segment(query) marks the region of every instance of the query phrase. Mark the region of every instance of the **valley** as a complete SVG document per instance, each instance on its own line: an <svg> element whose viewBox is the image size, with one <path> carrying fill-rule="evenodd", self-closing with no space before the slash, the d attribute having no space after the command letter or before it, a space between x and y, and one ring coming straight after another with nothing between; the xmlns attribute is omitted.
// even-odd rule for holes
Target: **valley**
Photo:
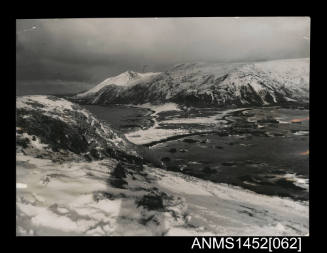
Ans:
<svg viewBox="0 0 327 253"><path fill-rule="evenodd" d="M308 137L309 129L308 110L302 109L286 109L278 107L231 109L223 110L215 108L192 108L164 105L150 107L152 112L154 124L146 124L126 131L125 124L129 117L122 112L111 122L132 142L149 147L161 160L166 170L179 172L214 182L230 184L254 191L258 193L292 198L296 200L308 200L309 164L309 141ZM97 115L99 106L88 105L88 109ZM107 109L110 116L112 110L118 110L110 105ZM129 112L143 108L134 106ZM132 116L131 121L136 120ZM144 115L148 115L144 110Z"/></svg>
<svg viewBox="0 0 327 253"><path fill-rule="evenodd" d="M127 71L107 79L90 89L78 94L54 96L41 95L21 96L16 99L16 207L17 235L248 235L309 235L309 58L247 63L188 63L176 65L164 72L139 73L132 71Z"/></svg>
<svg viewBox="0 0 327 253"><path fill-rule="evenodd" d="M16 184L17 194L16 207L17 235L130 235L155 235L159 236L194 235L309 235L308 210L308 152L303 152L307 147L307 111L276 108L247 108L229 109L184 107L174 104L130 106L122 105L87 107L92 113L64 99L51 96L26 96L17 98L16 155ZM136 125L125 127L132 120Z"/></svg>

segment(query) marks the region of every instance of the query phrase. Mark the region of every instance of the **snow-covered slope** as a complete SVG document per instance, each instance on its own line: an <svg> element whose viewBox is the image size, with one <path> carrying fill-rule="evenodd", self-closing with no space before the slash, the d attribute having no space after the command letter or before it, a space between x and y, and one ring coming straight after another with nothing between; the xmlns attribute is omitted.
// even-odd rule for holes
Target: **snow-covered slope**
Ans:
<svg viewBox="0 0 327 253"><path fill-rule="evenodd" d="M111 156L125 158L129 156L140 160L140 156L136 153L134 146L122 135L113 130L109 125L99 121L91 113L77 105L66 100L52 96L35 95L37 96L31 96L17 97L16 104L16 138L18 147L25 146L25 152L36 153L40 156L47 157L54 157L55 154L62 152L68 156L81 157L90 160Z"/></svg>
<svg viewBox="0 0 327 253"><path fill-rule="evenodd" d="M78 94L77 97L81 97L88 96L92 95L105 87L109 85L126 86L131 86L136 84L142 82L149 80L150 78L155 76L159 74L160 73L147 72L149 73L139 73L132 71L127 71L122 73L117 76L111 77L108 78L91 89L82 93Z"/></svg>
<svg viewBox="0 0 327 253"><path fill-rule="evenodd" d="M190 63L177 65L165 72L152 74L148 77L136 78L136 81L127 81L120 76L125 76L125 72L119 76L110 78L88 91L73 97L77 102L95 104L126 103L142 104L148 102L153 104L171 102L183 104L225 106L226 105L266 105L281 104L281 105L293 103L300 104L307 104L309 99L309 58L301 59L277 60L273 61L250 63ZM109 85L113 79L123 80L118 85ZM143 74L135 73L138 76Z"/></svg>
<svg viewBox="0 0 327 253"><path fill-rule="evenodd" d="M228 235L304 235L308 233L308 203L261 195L226 185L216 184L178 173L166 171L144 163L143 153L108 125L101 122L86 110L66 100L50 96L28 96L17 98L16 135L16 235ZM164 109L177 109L173 106ZM158 111L165 110L158 107Z"/></svg>
<svg viewBox="0 0 327 253"><path fill-rule="evenodd" d="M78 106L65 100L51 96L26 96L17 98L16 135L16 213L17 235L164 235L171 227L185 224L185 204L182 199L159 191L144 172L143 165L145 161L141 151L109 126L96 119L92 114Z"/></svg>

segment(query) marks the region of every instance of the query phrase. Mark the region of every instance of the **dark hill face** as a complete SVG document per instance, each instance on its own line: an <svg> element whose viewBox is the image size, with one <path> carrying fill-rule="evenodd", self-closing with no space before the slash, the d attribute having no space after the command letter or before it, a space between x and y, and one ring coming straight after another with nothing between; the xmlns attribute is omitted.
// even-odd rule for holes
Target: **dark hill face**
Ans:
<svg viewBox="0 0 327 253"><path fill-rule="evenodd" d="M180 104L199 106L226 106L231 105L242 106L287 105L298 104L307 105L309 101L309 59L295 59L293 60L283 60L246 64L206 64L202 63L188 64L181 64L165 72L154 75L149 78L141 78L130 84L122 84L121 79L119 86L112 83L105 84L100 82L99 87L100 89L95 92L89 91L75 96L71 99L79 103L96 104L113 104L117 103L136 104L151 103L155 104L169 102L174 102Z"/></svg>
<svg viewBox="0 0 327 253"><path fill-rule="evenodd" d="M48 158L55 160L77 159L96 160L109 157L122 161L141 162L142 158L135 145L127 141L124 136L112 130L110 126L98 120L90 113L79 106L60 98L49 96L26 96L17 98L16 111L16 149L37 157Z"/></svg>

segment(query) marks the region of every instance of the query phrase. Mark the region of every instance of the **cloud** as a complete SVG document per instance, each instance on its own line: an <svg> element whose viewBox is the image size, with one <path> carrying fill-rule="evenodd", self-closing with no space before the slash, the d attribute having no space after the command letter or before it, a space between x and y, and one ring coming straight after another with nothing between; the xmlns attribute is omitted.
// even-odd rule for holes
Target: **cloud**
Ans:
<svg viewBox="0 0 327 253"><path fill-rule="evenodd" d="M32 80L22 81L18 80L16 87L16 95L20 96L21 95L40 95L63 94L72 94L77 92L81 92L89 89L93 87L92 83L74 81L60 80Z"/></svg>
<svg viewBox="0 0 327 253"><path fill-rule="evenodd" d="M267 60L277 58L296 58L309 56L310 19L305 17L275 17L255 18L243 17L237 18L121 18L99 19L57 19L17 20L16 31L17 79L22 81L27 80L54 80L59 79L70 82L79 82L96 83L111 75L117 74L128 69L141 71L144 65L148 65L147 71L161 71L173 64L192 61L244 61Z"/></svg>

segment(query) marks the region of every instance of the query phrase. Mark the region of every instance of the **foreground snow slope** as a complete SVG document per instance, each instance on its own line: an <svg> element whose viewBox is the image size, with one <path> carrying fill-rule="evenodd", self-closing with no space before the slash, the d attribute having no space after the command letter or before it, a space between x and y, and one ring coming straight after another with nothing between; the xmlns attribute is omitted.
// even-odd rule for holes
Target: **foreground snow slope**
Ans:
<svg viewBox="0 0 327 253"><path fill-rule="evenodd" d="M67 161L63 163L59 163L46 159L41 159L17 153L17 170L16 227L18 235L158 235L165 235L171 228L185 225L184 213L186 209L185 202L180 198L166 194L154 188L155 184L147 181L146 177L130 168L123 171L127 174L122 178L117 177L118 160L107 158L101 161L81 162Z"/></svg>
<svg viewBox="0 0 327 253"><path fill-rule="evenodd" d="M151 78L136 78L130 86L130 80L121 78L125 73L115 77L110 78L107 80L119 80L116 85L112 82L105 81L88 91L73 97L77 102L95 104L128 103L141 104L150 102L155 104L160 103L173 102L181 104L227 106L228 105L269 105L278 104L283 105L294 104L307 104L309 99L309 58L303 59L294 59L249 63L198 63L180 64L162 73L149 74ZM135 73L136 77L148 74Z"/></svg>
<svg viewBox="0 0 327 253"><path fill-rule="evenodd" d="M296 202L290 199L262 195L236 187L224 184L218 184L189 176L179 173L165 171L149 168L149 174L154 175L159 186L159 189L183 198L187 204L188 208L186 212L190 214L190 222L195 228L184 231L179 228L172 228L167 235L174 235L177 233L195 235L219 235L224 236L228 235L241 236L247 235L254 236L308 235L309 231L309 209L308 202Z"/></svg>
<svg viewBox="0 0 327 253"><path fill-rule="evenodd" d="M84 109L65 100L50 96L28 96L17 98L16 149L16 184L17 192L16 205L17 235L161 235L166 234L170 227L185 223L184 211L186 207L182 199L160 192L149 180L143 168L144 160L142 156L144 152L127 140L108 125L97 120L94 116Z"/></svg>
<svg viewBox="0 0 327 253"><path fill-rule="evenodd" d="M17 235L304 235L308 233L308 203L261 195L226 185L216 184L177 173L166 171L144 163L139 150L107 125L100 122L87 111L65 100L46 96L17 97L16 158L16 186L17 190L16 207ZM73 145L79 144L80 148L74 148ZM85 140L93 140L85 145ZM76 140L78 135L82 138Z"/></svg>
<svg viewBox="0 0 327 253"><path fill-rule="evenodd" d="M226 185L212 183L178 173L164 171L154 168L145 168L146 177L139 175L128 175L126 179L128 187L121 189L107 183L117 163L110 160L87 162L67 162L60 164L44 159L38 159L18 153L17 158L17 204L16 214L18 235L258 235L308 235L308 204L280 198L261 195ZM137 204L147 196L151 196L163 199L163 207L150 210Z"/></svg>

